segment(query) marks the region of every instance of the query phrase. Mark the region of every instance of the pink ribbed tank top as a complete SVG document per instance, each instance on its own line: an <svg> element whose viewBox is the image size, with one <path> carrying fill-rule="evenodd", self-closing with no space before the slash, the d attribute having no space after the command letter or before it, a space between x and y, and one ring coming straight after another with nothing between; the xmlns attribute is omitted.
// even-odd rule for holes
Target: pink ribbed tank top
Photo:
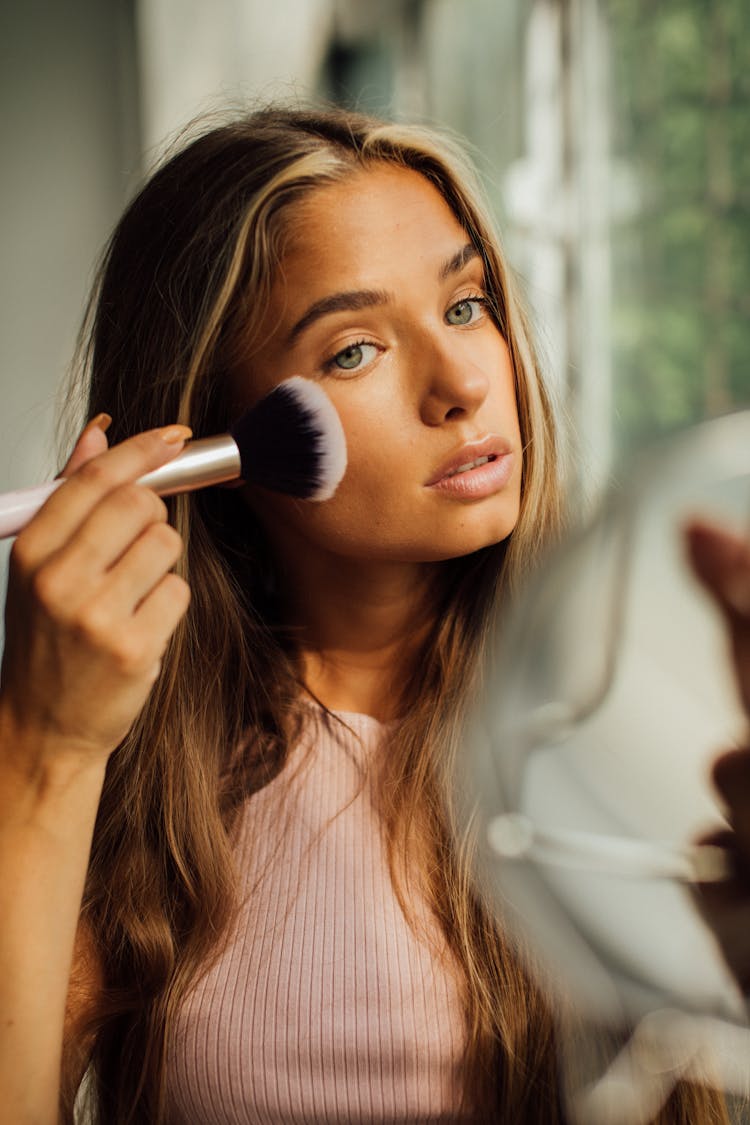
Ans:
<svg viewBox="0 0 750 1125"><path fill-rule="evenodd" d="M306 731L281 775L248 801L237 832L236 857L241 873L244 906L222 956L192 990L180 1012L168 1049L169 1125L277 1125L382 1122L458 1122L464 1030L455 972L439 933L424 904L418 904L417 915L429 938L416 936L401 911L392 886L366 766L372 753L387 753L388 728L366 715L341 715L345 726L312 709Z"/></svg>

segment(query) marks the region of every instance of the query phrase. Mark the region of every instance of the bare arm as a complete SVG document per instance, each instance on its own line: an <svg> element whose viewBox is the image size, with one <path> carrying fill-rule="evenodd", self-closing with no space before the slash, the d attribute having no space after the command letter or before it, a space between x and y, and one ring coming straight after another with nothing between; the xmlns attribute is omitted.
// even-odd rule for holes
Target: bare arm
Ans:
<svg viewBox="0 0 750 1125"><path fill-rule="evenodd" d="M12 552L6 617L6 647L0 684L0 1091L0 1124L57 1122L63 1030L73 950L94 824L108 756L124 736L143 705L156 676L164 647L186 608L189 595L185 583L170 572L182 549L178 534L166 524L165 504L133 480L177 453L182 445L150 432L91 458L57 491L18 538ZM81 448L72 465L85 459Z"/></svg>

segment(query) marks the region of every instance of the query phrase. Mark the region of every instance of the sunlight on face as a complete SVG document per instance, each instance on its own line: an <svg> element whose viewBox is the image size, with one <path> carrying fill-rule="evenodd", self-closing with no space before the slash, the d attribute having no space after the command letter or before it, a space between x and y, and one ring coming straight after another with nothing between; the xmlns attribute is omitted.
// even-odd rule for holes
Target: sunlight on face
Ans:
<svg viewBox="0 0 750 1125"><path fill-rule="evenodd" d="M319 381L339 412L347 438L349 465L335 497L320 504L302 503L246 485L244 495L265 526L278 551L330 555L362 561L427 562L464 555L508 536L519 513L522 455L512 367L506 343L486 308L483 263L439 191L417 172L380 164L352 174L346 181L319 188L293 207L289 222L291 234L273 289L260 340L236 393L242 408L293 374Z"/></svg>

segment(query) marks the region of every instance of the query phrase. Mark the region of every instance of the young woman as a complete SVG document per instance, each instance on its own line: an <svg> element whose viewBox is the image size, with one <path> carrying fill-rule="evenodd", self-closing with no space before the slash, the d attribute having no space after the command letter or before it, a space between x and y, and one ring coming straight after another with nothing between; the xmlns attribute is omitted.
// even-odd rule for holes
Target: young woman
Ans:
<svg viewBox="0 0 750 1125"><path fill-rule="evenodd" d="M453 146L419 129L388 125L350 113L269 110L208 131L157 171L122 218L104 261L85 351L88 424L65 471L69 478L16 540L11 567L0 715L0 1122L67 1122L83 1072L100 1122L560 1121L551 1012L475 892L470 841L457 834L453 768L491 607L558 531L561 519L555 426L522 313L471 172ZM178 452L188 433L215 434L283 379L296 373L321 382L341 417L350 453L347 474L332 500L310 505L246 485L161 501L134 481ZM712 589L747 569L731 544L705 529L694 533L695 556ZM719 1103L700 1090L675 1095L662 1121L723 1121Z"/></svg>

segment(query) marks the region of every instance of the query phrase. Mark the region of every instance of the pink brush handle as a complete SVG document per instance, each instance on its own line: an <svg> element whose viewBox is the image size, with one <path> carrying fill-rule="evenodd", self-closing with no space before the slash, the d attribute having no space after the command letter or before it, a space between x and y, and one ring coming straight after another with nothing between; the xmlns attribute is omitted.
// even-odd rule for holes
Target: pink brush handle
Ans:
<svg viewBox="0 0 750 1125"><path fill-rule="evenodd" d="M139 478L137 483L150 488L159 495L169 495L215 484L237 480L241 473L241 456L236 442L228 433L192 441L176 457ZM0 495L0 538L15 535L26 525L46 500L64 481L58 479L48 483Z"/></svg>
<svg viewBox="0 0 750 1125"><path fill-rule="evenodd" d="M61 478L48 483L11 492L0 495L0 539L16 535L29 521L52 493L64 482Z"/></svg>

